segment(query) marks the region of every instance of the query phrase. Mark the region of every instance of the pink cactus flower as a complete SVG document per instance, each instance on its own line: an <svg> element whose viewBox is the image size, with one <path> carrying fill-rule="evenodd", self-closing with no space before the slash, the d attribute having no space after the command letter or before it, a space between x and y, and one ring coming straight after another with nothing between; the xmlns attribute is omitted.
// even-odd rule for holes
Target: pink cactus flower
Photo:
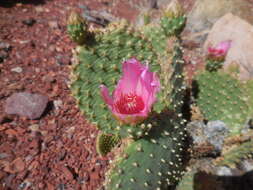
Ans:
<svg viewBox="0 0 253 190"><path fill-rule="evenodd" d="M103 85L100 86L102 98L108 106L112 112L115 118L124 124L136 124L142 121L146 118L151 111L152 106L156 100L156 95L160 88L160 83L155 73L151 72L148 67L142 64L134 58L133 58L123 62L123 75L119 81L114 91L112 96L110 96L107 87Z"/></svg>
<svg viewBox="0 0 253 190"><path fill-rule="evenodd" d="M224 59L227 53L231 46L231 42L229 39L228 41L224 41L219 43L216 47L208 47L208 57L215 58L219 59L222 58Z"/></svg>

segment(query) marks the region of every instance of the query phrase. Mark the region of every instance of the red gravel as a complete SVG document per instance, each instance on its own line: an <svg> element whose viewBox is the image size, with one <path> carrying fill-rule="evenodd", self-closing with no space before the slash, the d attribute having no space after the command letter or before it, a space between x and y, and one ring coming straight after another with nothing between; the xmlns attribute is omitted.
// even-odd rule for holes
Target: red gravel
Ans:
<svg viewBox="0 0 253 190"><path fill-rule="evenodd" d="M141 4L141 0L131 4L124 0L111 1L87 0L83 1L79 0L25 0L20 3L11 0L0 3L0 41L10 44L12 48L8 53L8 57L0 65L0 186L0 190L5 189L11 190L24 189L43 189L92 190L97 189L104 179L104 175L110 157L99 157L95 149L95 139L98 132L95 127L90 125L80 113L73 99L67 86L72 54L71 50L75 45L71 42L66 33L66 25L65 20L71 9L79 10L78 6L83 3L93 10L109 10L115 15L133 21L138 14L137 2ZM49 97L50 105L40 120L30 120L24 117L12 116L6 116L3 109L6 98L12 93L23 91L43 94ZM19 73L10 70L19 66L23 70ZM52 105L57 102L57 106Z"/></svg>
<svg viewBox="0 0 253 190"><path fill-rule="evenodd" d="M55 0L36 5L31 2L26 4L14 3L8 7L0 7L0 40L10 44L12 48L8 53L8 57L4 62L0 64L0 111L3 107L6 98L15 92L22 91L27 91L37 93L41 93L49 97L51 105L42 118L38 120L30 120L22 117L14 116L8 119L1 110L0 112L0 122L2 122L0 129L0 189L69 189L84 189L91 190L95 189L100 185L104 178L104 174L109 158L107 157L102 158L97 155L94 144L97 133L95 127L88 124L75 106L75 100L70 96L70 92L67 86L71 56L71 50L74 46L66 34L66 26L65 21L70 9L77 8L81 1L71 0ZM22 67L22 73L12 72L11 68ZM52 105L55 100L59 100L60 104L57 108ZM32 26L24 24L25 20L29 24L29 18Z"/></svg>

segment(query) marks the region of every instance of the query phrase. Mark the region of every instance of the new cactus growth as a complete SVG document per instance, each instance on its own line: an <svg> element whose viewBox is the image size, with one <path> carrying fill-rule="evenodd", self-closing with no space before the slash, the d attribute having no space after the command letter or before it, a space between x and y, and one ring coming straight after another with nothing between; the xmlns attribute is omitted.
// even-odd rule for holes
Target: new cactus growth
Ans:
<svg viewBox="0 0 253 190"><path fill-rule="evenodd" d="M74 12L71 12L70 16L69 16L67 28L68 33L73 41L80 45L82 45L84 42L86 38L87 32L86 33L87 27L87 25L82 17L78 14Z"/></svg>
<svg viewBox="0 0 253 190"><path fill-rule="evenodd" d="M183 29L186 21L186 17L185 17L183 9L181 5L177 0L173 0L164 11L164 15L161 19L161 26L167 36L175 35L179 35Z"/></svg>
<svg viewBox="0 0 253 190"><path fill-rule="evenodd" d="M110 135L102 133L101 133L97 136L96 145L96 149L98 153L102 156L104 156L108 153L111 152L112 149L117 146L120 142L120 137L116 135Z"/></svg>

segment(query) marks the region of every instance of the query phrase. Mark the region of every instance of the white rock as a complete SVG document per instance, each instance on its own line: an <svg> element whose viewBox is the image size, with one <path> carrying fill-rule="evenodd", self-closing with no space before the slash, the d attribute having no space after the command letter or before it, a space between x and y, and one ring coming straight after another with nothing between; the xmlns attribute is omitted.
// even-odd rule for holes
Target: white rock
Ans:
<svg viewBox="0 0 253 190"><path fill-rule="evenodd" d="M12 68L11 71L14 72L20 73L24 70L20 67L14 67L16 68Z"/></svg>
<svg viewBox="0 0 253 190"><path fill-rule="evenodd" d="M244 20L230 13L228 13L217 21L213 26L205 42L204 46L204 50L206 53L207 48L210 44L215 45L222 41L228 40L232 40L232 45L227 54L224 66L226 70L232 64L238 65L240 70L239 78L243 80L253 78L253 26Z"/></svg>
<svg viewBox="0 0 253 190"><path fill-rule="evenodd" d="M185 39L190 40L192 40L198 43L203 44L204 40L206 39L206 35L209 31L214 23L220 18L226 14L231 12L232 13L244 19L253 24L253 12L251 8L253 4L249 2L244 0L195 0L194 5L190 12L187 16L187 22L186 26L187 36L185 36Z"/></svg>

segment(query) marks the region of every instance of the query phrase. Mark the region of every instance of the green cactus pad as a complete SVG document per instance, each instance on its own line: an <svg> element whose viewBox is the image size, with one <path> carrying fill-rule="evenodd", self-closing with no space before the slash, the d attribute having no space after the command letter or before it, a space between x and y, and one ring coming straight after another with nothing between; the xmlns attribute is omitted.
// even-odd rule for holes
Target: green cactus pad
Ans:
<svg viewBox="0 0 253 190"><path fill-rule="evenodd" d="M109 109L102 99L99 86L102 84L106 85L111 93L112 93L122 73L121 69L123 61L134 56L141 61L147 61L151 70L159 75L161 71L161 64L169 64L166 59L163 61L156 52L150 40L139 32L128 26L128 23L124 22L119 23L114 23L104 30L94 32L94 41L90 41L87 46L79 48L76 58L78 63L73 66L71 78L71 90L77 101L79 108L85 113L89 120L98 126L104 133L111 134L118 134L122 137L140 137L147 133L152 126L149 119L142 123L134 126L130 125L120 125L119 122L114 119ZM165 82L161 79L162 86L166 86L167 90L161 90L158 94L157 101L154 106L154 111L151 115L156 112L159 113L170 104L170 100L168 97L170 90L170 81Z"/></svg>
<svg viewBox="0 0 253 190"><path fill-rule="evenodd" d="M248 99L243 89L243 84L239 81L228 74L221 72L202 72L197 77L197 88L198 92L197 97L197 104L205 118L209 120L221 120L225 122L228 126L230 130L231 134L239 134L244 125L247 121L249 116L249 107L247 103Z"/></svg>
<svg viewBox="0 0 253 190"><path fill-rule="evenodd" d="M113 167L106 176L107 176L105 187L109 190L115 190L119 189L126 190L153 190L166 189L171 185L175 185L180 178L183 170L182 157L183 145L183 141L185 137L184 127L182 124L182 118L174 116L170 113L164 113L152 119L154 127L152 128L149 136L140 139L130 144L121 155L116 160Z"/></svg>
<svg viewBox="0 0 253 190"><path fill-rule="evenodd" d="M96 144L96 148L98 153L102 156L104 156L111 151L114 147L118 145L120 141L120 137L116 135L111 135L100 133L97 137Z"/></svg>
<svg viewBox="0 0 253 190"><path fill-rule="evenodd" d="M191 169L191 170L187 172L183 175L181 180L178 185L177 184L176 190L194 190L194 177L197 171L195 170L197 169Z"/></svg>
<svg viewBox="0 0 253 190"><path fill-rule="evenodd" d="M172 18L165 16L162 18L161 19L161 27L162 27L164 31L167 36L175 35L179 35L183 29L185 25L186 19L186 17L185 16L181 16Z"/></svg>
<svg viewBox="0 0 253 190"><path fill-rule="evenodd" d="M243 160L241 159L245 159L253 155L253 140L249 140L251 141L245 142L243 143L238 146L235 147L224 155L222 159L219 159L218 163L217 161L217 165L222 166L226 165L227 166L232 167L236 164L240 163Z"/></svg>

